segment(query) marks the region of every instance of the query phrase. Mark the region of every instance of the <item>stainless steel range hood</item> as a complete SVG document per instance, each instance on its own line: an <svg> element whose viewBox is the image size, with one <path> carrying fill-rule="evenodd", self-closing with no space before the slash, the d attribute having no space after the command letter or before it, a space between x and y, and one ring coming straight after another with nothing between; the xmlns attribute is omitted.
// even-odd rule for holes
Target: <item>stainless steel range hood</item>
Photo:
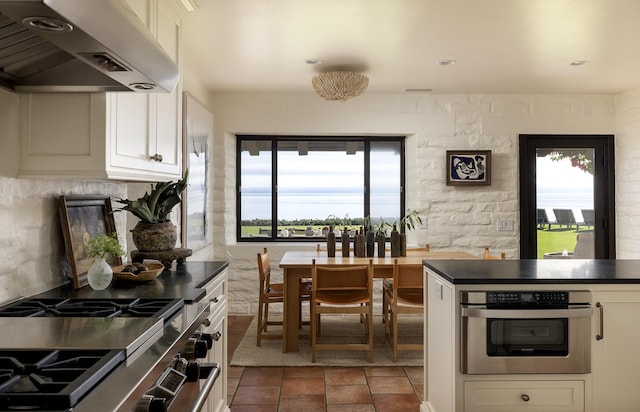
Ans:
<svg viewBox="0 0 640 412"><path fill-rule="evenodd" d="M116 91L171 92L176 87L179 77L179 68L150 33L124 0L0 0L0 87L16 92L75 92Z"/></svg>

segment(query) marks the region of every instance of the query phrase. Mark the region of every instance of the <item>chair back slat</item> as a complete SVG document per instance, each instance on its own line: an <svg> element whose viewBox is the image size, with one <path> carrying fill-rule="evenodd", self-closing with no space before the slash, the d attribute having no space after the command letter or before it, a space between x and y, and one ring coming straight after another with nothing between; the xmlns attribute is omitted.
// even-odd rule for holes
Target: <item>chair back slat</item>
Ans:
<svg viewBox="0 0 640 412"><path fill-rule="evenodd" d="M264 250L262 254L258 253L257 255L258 269L260 285L260 290L264 292L267 290L270 284L271 267L270 260L267 247Z"/></svg>
<svg viewBox="0 0 640 412"><path fill-rule="evenodd" d="M423 287L423 266L419 264L403 265L399 265L397 259L394 262L393 280L395 288L402 289L414 289Z"/></svg>
<svg viewBox="0 0 640 412"><path fill-rule="evenodd" d="M315 275L312 279L312 287L316 290L331 290L362 289L366 290L370 288L369 279L369 266L345 267L330 267L316 266Z"/></svg>

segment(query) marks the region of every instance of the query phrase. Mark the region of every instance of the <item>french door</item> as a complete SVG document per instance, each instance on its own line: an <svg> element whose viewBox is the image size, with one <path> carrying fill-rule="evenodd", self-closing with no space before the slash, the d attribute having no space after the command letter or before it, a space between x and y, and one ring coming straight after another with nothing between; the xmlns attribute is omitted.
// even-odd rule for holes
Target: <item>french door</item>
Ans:
<svg viewBox="0 0 640 412"><path fill-rule="evenodd" d="M613 135L520 135L520 257L524 259L531 258L555 259L584 258L615 259L615 202L614 147Z"/></svg>

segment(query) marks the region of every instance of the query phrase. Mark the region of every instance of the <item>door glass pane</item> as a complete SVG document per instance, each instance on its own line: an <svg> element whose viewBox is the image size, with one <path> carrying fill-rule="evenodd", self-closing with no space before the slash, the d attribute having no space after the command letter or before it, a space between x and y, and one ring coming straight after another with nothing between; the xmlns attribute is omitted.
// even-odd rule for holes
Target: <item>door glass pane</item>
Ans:
<svg viewBox="0 0 640 412"><path fill-rule="evenodd" d="M270 141L241 141L241 158L242 166L240 174L241 237L271 237L272 195L272 158Z"/></svg>
<svg viewBox="0 0 640 412"><path fill-rule="evenodd" d="M401 210L400 199L401 175L400 158L401 143L397 141L386 142L385 140L378 142L372 142L370 146L370 213L372 225L376 225L381 217L387 223L399 222Z"/></svg>
<svg viewBox="0 0 640 412"><path fill-rule="evenodd" d="M594 225L594 183L593 174L594 150L590 148L579 148L545 149L539 148L536 154L536 197L537 219L537 258L551 259L586 258L595 258Z"/></svg>
<svg viewBox="0 0 640 412"><path fill-rule="evenodd" d="M333 224L338 226L349 225L356 220L362 221L364 214L364 141L308 141L297 140L277 142L278 159L277 182L277 207L278 237L305 237L314 236L318 233L326 235L326 225Z"/></svg>

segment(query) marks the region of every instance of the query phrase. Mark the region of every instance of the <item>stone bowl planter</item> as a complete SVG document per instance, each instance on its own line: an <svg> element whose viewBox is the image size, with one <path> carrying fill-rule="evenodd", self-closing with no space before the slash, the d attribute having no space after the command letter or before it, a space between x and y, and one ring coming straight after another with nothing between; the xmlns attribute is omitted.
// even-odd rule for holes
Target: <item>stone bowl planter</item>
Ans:
<svg viewBox="0 0 640 412"><path fill-rule="evenodd" d="M148 223L139 221L131 231L134 244L140 252L156 252L174 249L177 242L177 228L171 221L160 223Z"/></svg>

